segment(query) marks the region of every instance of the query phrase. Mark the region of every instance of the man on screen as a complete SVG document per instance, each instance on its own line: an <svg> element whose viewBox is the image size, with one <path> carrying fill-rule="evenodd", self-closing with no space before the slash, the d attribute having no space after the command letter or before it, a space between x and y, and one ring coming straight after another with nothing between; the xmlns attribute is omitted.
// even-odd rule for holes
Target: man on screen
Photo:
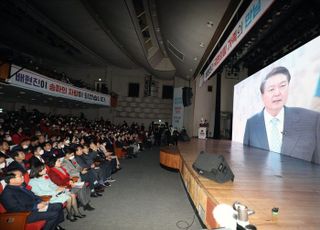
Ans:
<svg viewBox="0 0 320 230"><path fill-rule="evenodd" d="M280 153L305 160L320 163L320 113L302 108L290 107L285 106L288 96L288 90L291 76L287 68L280 66L271 70L261 82L260 89L261 94L264 105L264 109L247 120L243 144Z"/></svg>

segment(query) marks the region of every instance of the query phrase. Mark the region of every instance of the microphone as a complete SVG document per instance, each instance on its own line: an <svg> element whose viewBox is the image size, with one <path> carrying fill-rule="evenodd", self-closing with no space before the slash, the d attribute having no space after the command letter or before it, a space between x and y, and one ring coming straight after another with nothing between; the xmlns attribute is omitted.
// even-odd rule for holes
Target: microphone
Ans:
<svg viewBox="0 0 320 230"><path fill-rule="evenodd" d="M284 136L287 136L288 132L287 134L287 131L284 130L280 133Z"/></svg>

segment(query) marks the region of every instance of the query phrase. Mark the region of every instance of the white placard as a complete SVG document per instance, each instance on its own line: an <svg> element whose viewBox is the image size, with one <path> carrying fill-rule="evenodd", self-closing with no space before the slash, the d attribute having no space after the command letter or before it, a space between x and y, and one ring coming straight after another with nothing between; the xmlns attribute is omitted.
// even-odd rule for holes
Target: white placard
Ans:
<svg viewBox="0 0 320 230"><path fill-rule="evenodd" d="M172 117L172 127L178 130L180 130L183 128L183 124L184 112L183 100L182 95L183 97L183 91L182 87L178 87L180 88L174 88L173 108Z"/></svg>
<svg viewBox="0 0 320 230"><path fill-rule="evenodd" d="M53 96L65 98L91 104L97 104L106 106L110 106L110 95L103 94L85 89L76 87L66 83L46 77L42 75L27 69L21 69L21 67L14 65L11 66L10 74L11 78L6 81L15 86Z"/></svg>

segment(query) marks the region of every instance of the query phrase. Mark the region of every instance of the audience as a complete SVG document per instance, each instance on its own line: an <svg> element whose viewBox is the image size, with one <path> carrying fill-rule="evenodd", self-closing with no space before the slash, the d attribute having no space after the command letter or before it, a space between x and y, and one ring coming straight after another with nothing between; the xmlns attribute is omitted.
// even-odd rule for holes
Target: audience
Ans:
<svg viewBox="0 0 320 230"><path fill-rule="evenodd" d="M19 111L7 113L0 122L0 179L4 179L7 185L0 196L1 202L8 211L33 211L28 218L28 222L34 222L40 220L46 220L45 229L62 229L58 224L62 222L64 218L62 208L66 203L67 217L71 222L86 216L81 214L78 207L82 206L84 210L90 211L95 209L90 205L90 197L98 198L105 189L116 181L110 176L121 169L120 161L115 154L116 147L126 152L127 158L138 158L138 152L142 151L144 147L151 147L155 144L160 145L171 143L176 144L176 137L162 142L161 138L169 127L159 126L152 124L147 130L143 125L139 126L136 122L129 125L124 121L121 125L116 125L107 120L88 121L83 115L81 117L44 114L36 110L28 112L23 108ZM38 195L51 195L49 202L43 202ZM23 175L30 176L31 180L24 182Z"/></svg>
<svg viewBox="0 0 320 230"><path fill-rule="evenodd" d="M89 203L90 201L90 188L85 185L84 183L80 183L79 177L73 176L72 178L67 171L62 165L61 159L57 158L53 158L48 162L48 166L50 167L48 174L50 178L56 185L65 187L66 188L70 190L71 194L75 194L81 206L86 207L87 207L87 210L92 210L92 208ZM85 216L81 214L77 210L75 217L79 217L80 218Z"/></svg>
<svg viewBox="0 0 320 230"><path fill-rule="evenodd" d="M27 222L30 223L42 220L46 221L44 228L43 230L64 229L58 225L64 221L64 217L61 203L50 203L42 201L42 199L24 186L23 187L24 178L22 173L18 170L13 170L8 172L5 177L5 181L7 184L0 196L0 200L3 205L8 212L14 212L29 211L32 213L27 217Z"/></svg>

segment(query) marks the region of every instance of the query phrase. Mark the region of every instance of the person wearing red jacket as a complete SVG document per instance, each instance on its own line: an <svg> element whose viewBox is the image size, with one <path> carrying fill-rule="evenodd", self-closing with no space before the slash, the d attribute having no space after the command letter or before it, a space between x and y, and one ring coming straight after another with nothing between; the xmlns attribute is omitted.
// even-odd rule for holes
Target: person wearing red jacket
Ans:
<svg viewBox="0 0 320 230"><path fill-rule="evenodd" d="M92 210L95 209L91 207L89 203L90 201L90 196L91 192L89 187L84 183L78 183L80 182L80 178L74 178L76 177L71 178L66 169L62 166L61 161L59 158L51 158L48 163L49 168L48 175L53 182L59 186L63 186L69 188L71 193L75 194L77 197L80 203L80 205L84 207L84 210ZM80 214L75 217L85 217L85 215Z"/></svg>

